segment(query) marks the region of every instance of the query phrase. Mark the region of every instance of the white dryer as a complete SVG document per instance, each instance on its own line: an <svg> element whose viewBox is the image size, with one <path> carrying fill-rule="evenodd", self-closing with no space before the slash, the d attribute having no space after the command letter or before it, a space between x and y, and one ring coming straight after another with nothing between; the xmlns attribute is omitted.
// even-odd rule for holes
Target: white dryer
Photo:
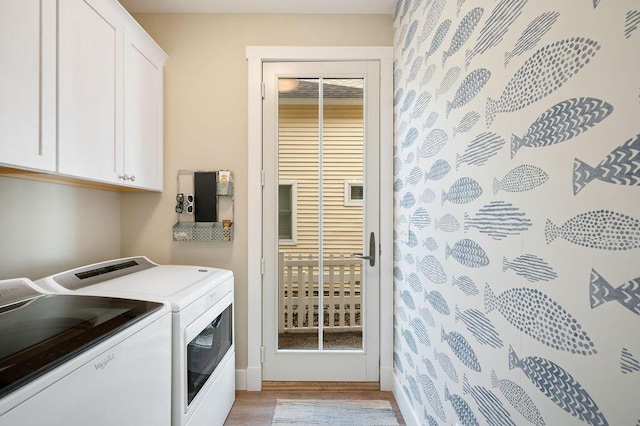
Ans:
<svg viewBox="0 0 640 426"><path fill-rule="evenodd" d="M144 256L112 260L90 265L53 275L36 281L37 285L49 292L120 297L169 303L172 310L172 391L171 414L173 426L210 426L223 424L235 400L235 341L233 316L234 278L231 271L207 267L175 265L158 265Z"/></svg>

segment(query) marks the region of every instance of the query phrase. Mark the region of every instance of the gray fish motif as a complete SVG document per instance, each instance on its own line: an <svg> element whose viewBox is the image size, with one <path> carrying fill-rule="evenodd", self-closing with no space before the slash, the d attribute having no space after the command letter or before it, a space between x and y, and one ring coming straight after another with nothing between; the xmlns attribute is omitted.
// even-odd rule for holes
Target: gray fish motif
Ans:
<svg viewBox="0 0 640 426"><path fill-rule="evenodd" d="M409 164L412 163L415 158L415 154L413 152L409 152L406 157L405 160L405 164Z"/></svg>
<svg viewBox="0 0 640 426"><path fill-rule="evenodd" d="M463 374L463 395L470 394L475 401L481 414L485 417L489 426L515 426L514 422L511 418L510 414L505 408L501 401L497 398L493 392L479 385L471 386L465 374Z"/></svg>
<svg viewBox="0 0 640 426"><path fill-rule="evenodd" d="M549 281L557 278L557 274L549 264L542 259L532 254L523 254L510 261L505 257L503 259L503 271L512 270L518 275L523 277L530 282Z"/></svg>
<svg viewBox="0 0 640 426"><path fill-rule="evenodd" d="M451 166L446 160L440 159L433 164L428 172L425 172L425 181L429 180L429 179L433 181L437 181L443 178L451 171Z"/></svg>
<svg viewBox="0 0 640 426"><path fill-rule="evenodd" d="M425 63L427 63L429 59L438 49L444 40L450 28L451 24L451 20L447 19L440 24L435 34L430 48L425 54Z"/></svg>
<svg viewBox="0 0 640 426"><path fill-rule="evenodd" d="M414 127L411 127L408 132L402 144L402 149L409 147L414 143L417 138L419 134L419 130Z"/></svg>
<svg viewBox="0 0 640 426"><path fill-rule="evenodd" d="M443 315L449 315L450 311L447 303L441 293L435 290L428 292L425 289L425 300L428 300L433 307L436 311Z"/></svg>
<svg viewBox="0 0 640 426"><path fill-rule="evenodd" d="M615 288L598 273L592 268L590 282L590 305L592 309L605 303L611 301L616 301L636 315L640 315L640 277L631 280Z"/></svg>
<svg viewBox="0 0 640 426"><path fill-rule="evenodd" d="M453 128L453 133L454 137L457 133L467 133L476 125L480 118L480 114L475 111L471 111L466 113L457 125Z"/></svg>
<svg viewBox="0 0 640 426"><path fill-rule="evenodd" d="M414 407L413 399L412 398L409 389L405 386L407 385L403 385L403 392L407 398L407 399L412 407Z"/></svg>
<svg viewBox="0 0 640 426"><path fill-rule="evenodd" d="M434 219L435 230L439 229L445 232L454 232L460 229L460 225L458 221L455 217L450 214L446 214L439 219Z"/></svg>
<svg viewBox="0 0 640 426"><path fill-rule="evenodd" d="M454 244L454 248L450 248L446 243L445 252L445 259L451 256L463 265L473 268L478 268L487 266L490 262L484 249L471 239L462 239Z"/></svg>
<svg viewBox="0 0 640 426"><path fill-rule="evenodd" d="M618 251L623 251L640 247L640 220L621 213L607 210L596 210L577 215L566 222L560 228L547 219L545 227L545 238L548 244L560 237L574 244L596 249Z"/></svg>
<svg viewBox="0 0 640 426"><path fill-rule="evenodd" d="M417 31L418 25L418 20L414 20L411 24L408 31L402 51L404 53L407 49L412 43Z"/></svg>
<svg viewBox="0 0 640 426"><path fill-rule="evenodd" d="M409 125L409 123L405 120L403 120L398 128L397 132L397 136L401 136L407 129Z"/></svg>
<svg viewBox="0 0 640 426"><path fill-rule="evenodd" d="M397 1L395 7L393 17L393 21L395 21L398 16L399 16L402 4L404 4L400 1ZM407 2L404 2L405 6L407 5Z"/></svg>
<svg viewBox="0 0 640 426"><path fill-rule="evenodd" d="M445 401L450 401L451 404L456 414L462 425L467 426L480 426L475 415L469 406L463 398L456 394L451 394L445 383L445 389L444 393Z"/></svg>
<svg viewBox="0 0 640 426"><path fill-rule="evenodd" d="M426 410L424 410L424 414L423 415L425 419L427 422L428 426L439 426L439 425L436 419L433 417L427 414Z"/></svg>
<svg viewBox="0 0 640 426"><path fill-rule="evenodd" d="M427 401L432 408L435 413L442 421L446 421L446 415L441 401L434 384L428 376L423 374L418 373L417 376L418 382L419 382L426 397Z"/></svg>
<svg viewBox="0 0 640 426"><path fill-rule="evenodd" d="M593 343L580 324L560 305L539 290L530 288L510 288L498 296L494 295L488 283L485 288L485 309L488 314L496 309L504 316L506 320L519 330L540 342L554 349L580 355L592 355L597 353Z"/></svg>
<svg viewBox="0 0 640 426"><path fill-rule="evenodd" d="M403 179L398 178L394 181L393 190L395 193L400 192L403 188L404 184L402 180Z"/></svg>
<svg viewBox="0 0 640 426"><path fill-rule="evenodd" d="M545 171L535 166L527 164L523 164L509 171L500 181L494 177L493 182L493 194L496 195L501 190L509 192L524 192L535 188L545 183L549 177Z"/></svg>
<svg viewBox="0 0 640 426"><path fill-rule="evenodd" d="M397 266L395 266L393 270L395 280L402 281L404 278L401 268Z"/></svg>
<svg viewBox="0 0 640 426"><path fill-rule="evenodd" d="M497 387L509 402L523 417L536 426L545 426L545 423L538 409L528 395L519 385L512 381L505 379L499 380L494 370L492 370L491 379L492 387Z"/></svg>
<svg viewBox="0 0 640 426"><path fill-rule="evenodd" d="M559 103L546 110L529 128L526 134L521 139L513 134L511 142L511 157L513 158L518 150L524 146L529 147L546 147L569 140L592 128L610 115L613 110L612 106L608 103L598 99L586 97L569 99Z"/></svg>
<svg viewBox="0 0 640 426"><path fill-rule="evenodd" d="M457 278L454 275L452 278L452 285L457 286L462 290L465 295L470 296L475 296L479 294L479 290L478 290L477 286L471 278L465 275Z"/></svg>
<svg viewBox="0 0 640 426"><path fill-rule="evenodd" d="M408 84L412 82L412 81L416 79L422 67L423 63L423 59L420 55L414 59L406 81L406 84Z"/></svg>
<svg viewBox="0 0 640 426"><path fill-rule="evenodd" d="M468 309L462 312L456 305L455 312L455 319L456 323L460 320L464 323L468 330L472 333L479 343L490 346L495 348L499 348L503 347L503 343L497 331L489 319L480 311L476 309Z"/></svg>
<svg viewBox="0 0 640 426"><path fill-rule="evenodd" d="M511 204L503 201L494 201L484 206L477 212L473 218L468 216L465 212L465 219L464 230L466 231L471 227L475 228L480 232L489 235L495 240L501 240L509 236L518 235L528 230L532 225L531 219L527 218L525 213Z"/></svg>
<svg viewBox="0 0 640 426"><path fill-rule="evenodd" d="M402 335L406 343L409 348L413 353L418 354L417 344L416 343L414 338L412 334L409 330L402 330Z"/></svg>
<svg viewBox="0 0 640 426"><path fill-rule="evenodd" d="M407 67L408 67L409 63L414 59L414 54L415 56L416 51L415 47L411 47L411 49L407 55L406 56L404 66Z"/></svg>
<svg viewBox="0 0 640 426"><path fill-rule="evenodd" d="M454 331L446 333L443 326L441 329L441 341L444 342L446 341L453 352L462 363L469 368L480 373L481 368L476 355L471 346L465 338L461 334Z"/></svg>
<svg viewBox="0 0 640 426"><path fill-rule="evenodd" d="M435 0L432 5L428 13L425 17L423 21L424 22L421 33L417 40L418 47L427 39L435 27L440 18L443 10L447 0Z"/></svg>
<svg viewBox="0 0 640 426"><path fill-rule="evenodd" d="M435 322L431 313L428 309L424 307L420 309L420 315L429 326L434 327L435 327Z"/></svg>
<svg viewBox="0 0 640 426"><path fill-rule="evenodd" d="M393 103L394 107L398 105L400 101L403 97L404 93L404 90L401 86L396 92L394 96L394 100Z"/></svg>
<svg viewBox="0 0 640 426"><path fill-rule="evenodd" d="M404 112L408 111L414 100L416 95L416 91L412 89L406 93L405 98L401 107L400 110L401 113L406 113Z"/></svg>
<svg viewBox="0 0 640 426"><path fill-rule="evenodd" d="M435 194L431 189L427 188L420 196L420 202L424 203L428 203L427 204L432 202L436 199L436 195Z"/></svg>
<svg viewBox="0 0 640 426"><path fill-rule="evenodd" d="M420 83L420 87L424 86L425 85L432 79L435 74L436 70L436 66L437 65L433 64L429 66L428 66L423 77L423 78Z"/></svg>
<svg viewBox="0 0 640 426"><path fill-rule="evenodd" d="M435 124L439 117L439 114L435 111L433 111L427 118L423 124L423 130L430 128Z"/></svg>
<svg viewBox="0 0 640 426"><path fill-rule="evenodd" d="M418 276L414 273L410 273L407 277L407 282L410 286L413 291L416 292L422 292L423 288L422 284Z"/></svg>
<svg viewBox="0 0 640 426"><path fill-rule="evenodd" d="M507 66L509 62L513 57L521 55L525 52L533 48L551 28L557 20L559 16L559 12L547 12L538 16L531 21L522 33L512 51L505 53L504 65Z"/></svg>
<svg viewBox="0 0 640 426"><path fill-rule="evenodd" d="M524 108L554 92L580 71L594 57L600 46L596 41L579 37L574 37L569 39L558 41L547 45L539 49L522 65L509 82L498 100L487 98L486 111L486 118L487 126L491 124L498 113L513 112Z"/></svg>
<svg viewBox="0 0 640 426"><path fill-rule="evenodd" d="M421 397L419 389L417 383L415 379L412 375L408 375L407 377L407 381L409 385L409 389L410 389L413 396L416 401L420 401ZM407 355L407 359L411 359L408 354Z"/></svg>
<svg viewBox="0 0 640 426"><path fill-rule="evenodd" d="M413 204L414 206L416 201L413 194L409 192L407 192L403 197L400 203L400 206L407 209L413 207Z"/></svg>
<svg viewBox="0 0 640 426"><path fill-rule="evenodd" d="M419 229L423 229L431 223L431 218L425 208L419 207L414 212L410 217L409 222L415 225Z"/></svg>
<svg viewBox="0 0 640 426"><path fill-rule="evenodd" d="M428 106L432 98L431 94L427 92L422 92L419 96L414 105L414 108L410 115L411 120L421 117Z"/></svg>
<svg viewBox="0 0 640 426"><path fill-rule="evenodd" d="M509 369L520 368L533 384L554 403L568 413L591 425L608 425L607 421L595 402L588 393L574 377L561 367L546 358L531 356L520 360L511 346L509 352Z"/></svg>
<svg viewBox="0 0 640 426"><path fill-rule="evenodd" d="M447 59L457 53L468 40L482 17L484 9L480 7L476 7L466 14L458 26L452 38L448 49L443 52L443 56L442 67L444 68Z"/></svg>
<svg viewBox="0 0 640 426"><path fill-rule="evenodd" d="M394 82L394 86L392 87L399 87L399 84L402 78L403 73L403 69L401 68L397 68L399 69L395 69L393 74L394 76L393 78Z"/></svg>
<svg viewBox="0 0 640 426"><path fill-rule="evenodd" d="M402 242L410 247L414 247L418 246L418 240L416 234L411 230L409 230L408 233L408 237L406 242Z"/></svg>
<svg viewBox="0 0 640 426"><path fill-rule="evenodd" d="M434 347L434 357L441 367L445 373L453 382L458 383L459 379L458 378L457 372L453 364L448 356L444 353L438 353Z"/></svg>
<svg viewBox="0 0 640 426"><path fill-rule="evenodd" d="M437 100L439 95L447 92L453 85L457 80L460 75L461 71L459 67L454 67L448 70L443 79L440 85L436 90L435 95L435 99Z"/></svg>
<svg viewBox="0 0 640 426"><path fill-rule="evenodd" d="M404 258L406 263L409 265L415 264L414 263L414 258L412 254L411 253L407 253Z"/></svg>
<svg viewBox="0 0 640 426"><path fill-rule="evenodd" d="M401 258L402 260L402 253L400 248L398 244L394 242L393 247L393 255L394 261L399 261Z"/></svg>
<svg viewBox="0 0 640 426"><path fill-rule="evenodd" d="M455 16L459 16L459 14L461 10L463 5L465 4L466 0L457 0L457 15Z"/></svg>
<svg viewBox="0 0 640 426"><path fill-rule="evenodd" d="M443 130L439 129L434 129L426 136L425 140L422 145L423 146L418 147L417 154L418 158L428 158L433 156L437 154L444 146L448 140L448 136Z"/></svg>
<svg viewBox="0 0 640 426"><path fill-rule="evenodd" d="M442 190L442 206L447 201L456 204L467 204L477 199L483 192L477 181L469 177L462 177L455 181L450 187L448 192Z"/></svg>
<svg viewBox="0 0 640 426"><path fill-rule="evenodd" d="M427 346L431 345L430 339L425 325L423 321L419 318L412 318L414 319L409 319L409 323L415 334L419 342Z"/></svg>
<svg viewBox="0 0 640 426"><path fill-rule="evenodd" d="M632 33L637 30L640 25L640 11L628 11L626 15L624 32L625 34L625 38L629 39Z"/></svg>
<svg viewBox="0 0 640 426"><path fill-rule="evenodd" d="M426 255L422 260L418 260L417 264L417 271L422 273L425 277L434 283L439 284L445 283L447 281L447 277L445 272L442 266L435 257L431 255Z"/></svg>
<svg viewBox="0 0 640 426"><path fill-rule="evenodd" d="M527 0L502 0L494 9L484 25L478 37L475 47L466 52L466 67L468 67L471 61L476 55L485 53L488 50L500 43L512 24L520 15Z"/></svg>
<svg viewBox="0 0 640 426"><path fill-rule="evenodd" d="M437 380L437 374L434 366L432 362L423 356L422 359L423 364L424 364L427 369L427 371L431 377L435 380Z"/></svg>
<svg viewBox="0 0 640 426"><path fill-rule="evenodd" d="M627 348L623 348L621 352L621 356L620 365L622 374L627 374L635 372L640 371L640 362L636 359L632 355Z"/></svg>
<svg viewBox="0 0 640 426"><path fill-rule="evenodd" d="M640 134L628 140L622 145L613 150L610 154L595 167L589 165L576 158L574 162L573 181L573 191L576 196L587 184L595 179L605 182L619 185L640 186Z"/></svg>
<svg viewBox="0 0 640 426"><path fill-rule="evenodd" d="M426 238L428 239L423 240L423 247L427 248L428 250L433 251L437 250L438 246L438 245L436 241L433 237Z"/></svg>
<svg viewBox="0 0 640 426"><path fill-rule="evenodd" d="M505 142L503 138L495 133L491 132L485 132L478 135L467 147L463 155L456 153L456 168L457 170L462 163L466 163L469 165L482 166L502 148Z"/></svg>
<svg viewBox="0 0 640 426"><path fill-rule="evenodd" d="M399 297L400 299L403 303L403 305L411 310L415 310L416 308L415 302L412 296L408 290L402 290L400 293Z"/></svg>
<svg viewBox="0 0 640 426"><path fill-rule="evenodd" d="M395 369L399 371L404 374L404 371L400 356L399 355L395 350L393 353L394 365Z"/></svg>
<svg viewBox="0 0 640 426"><path fill-rule="evenodd" d="M409 173L405 180L407 184L411 185L415 185L422 180L423 174L423 172L421 168L415 165Z"/></svg>
<svg viewBox="0 0 640 426"><path fill-rule="evenodd" d="M488 82L491 76L491 72L484 68L479 68L468 74L460 85L456 92L452 101L446 103L446 116L449 117L450 112L454 109L460 108L475 98Z"/></svg>

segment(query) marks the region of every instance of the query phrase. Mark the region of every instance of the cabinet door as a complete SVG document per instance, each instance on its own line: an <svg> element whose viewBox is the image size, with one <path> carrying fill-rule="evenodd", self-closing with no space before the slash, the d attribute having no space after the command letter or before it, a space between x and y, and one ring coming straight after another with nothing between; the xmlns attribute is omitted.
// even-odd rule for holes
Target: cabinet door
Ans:
<svg viewBox="0 0 640 426"><path fill-rule="evenodd" d="M156 53L159 49L143 36L139 34L125 30L124 72L124 173L128 179L129 185L148 189L161 191L163 184L163 148L162 125L163 121L162 82L164 58Z"/></svg>
<svg viewBox="0 0 640 426"><path fill-rule="evenodd" d="M119 104L122 91L122 28L111 5L103 0L59 0L58 79L58 127L59 173L111 183L123 183L119 179L122 169L122 119Z"/></svg>
<svg viewBox="0 0 640 426"><path fill-rule="evenodd" d="M1 0L0 5L0 163L16 167L49 171L55 171L55 2L35 0Z"/></svg>

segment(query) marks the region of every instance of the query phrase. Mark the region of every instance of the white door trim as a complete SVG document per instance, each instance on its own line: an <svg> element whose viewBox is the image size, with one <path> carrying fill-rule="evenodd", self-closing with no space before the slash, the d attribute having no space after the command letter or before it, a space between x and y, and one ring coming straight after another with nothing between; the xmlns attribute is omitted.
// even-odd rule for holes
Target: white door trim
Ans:
<svg viewBox="0 0 640 426"><path fill-rule="evenodd" d="M380 61L380 132L381 150L380 179L382 183L380 197L380 242L381 248L380 267L380 390L393 391L393 259L392 255L393 209L393 117L392 113L393 97L393 59L394 51L392 47L273 47L249 46L245 50L248 63L248 160L247 192L248 201L247 234L260 240L262 233L262 93L262 62L287 61L336 61L375 60ZM262 344L262 276L261 272L262 242L253 240L248 243L247 255L248 309L247 355L248 361L245 388L250 391L261 391L262 377L261 350ZM244 387L239 383L238 388Z"/></svg>

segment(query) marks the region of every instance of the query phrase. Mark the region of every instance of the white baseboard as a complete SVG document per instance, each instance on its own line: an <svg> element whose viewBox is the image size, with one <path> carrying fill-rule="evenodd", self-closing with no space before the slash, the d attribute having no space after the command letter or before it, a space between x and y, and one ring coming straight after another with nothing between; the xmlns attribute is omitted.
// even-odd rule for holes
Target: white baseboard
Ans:
<svg viewBox="0 0 640 426"><path fill-rule="evenodd" d="M393 391L394 387L394 381L395 375L392 367L390 368L380 367L380 391Z"/></svg>
<svg viewBox="0 0 640 426"><path fill-rule="evenodd" d="M394 375L394 382L393 393L406 425L411 426L419 426L420 422L410 403L402 389L402 387L396 375Z"/></svg>
<svg viewBox="0 0 640 426"><path fill-rule="evenodd" d="M246 391L261 391L262 381L262 371L261 367L248 367L246 371Z"/></svg>
<svg viewBox="0 0 640 426"><path fill-rule="evenodd" d="M235 370L235 386L236 390L246 390L247 388L247 371L245 370Z"/></svg>

